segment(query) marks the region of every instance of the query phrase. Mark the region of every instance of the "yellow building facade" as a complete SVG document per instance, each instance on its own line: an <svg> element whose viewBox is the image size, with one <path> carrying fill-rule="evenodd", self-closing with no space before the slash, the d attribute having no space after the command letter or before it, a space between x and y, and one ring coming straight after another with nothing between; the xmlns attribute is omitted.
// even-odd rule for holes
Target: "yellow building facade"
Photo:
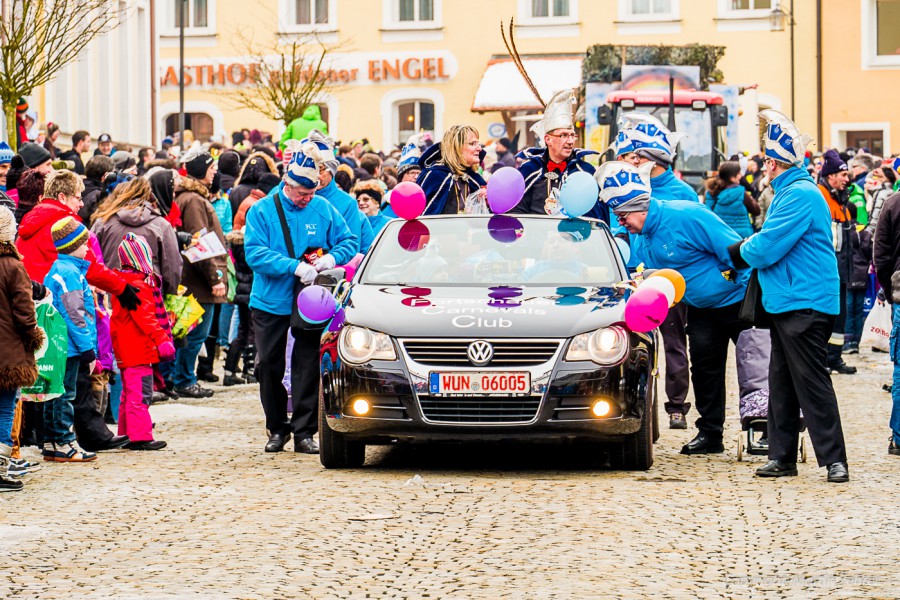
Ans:
<svg viewBox="0 0 900 600"><path fill-rule="evenodd" d="M719 64L726 83L741 87L738 147L728 152L757 150L756 113L761 108L775 108L794 116L801 129L814 135L817 147L867 145L886 154L900 153L900 116L893 101L900 89L900 0L492 0L186 0L185 107L189 127L198 138L225 137L242 128L261 129L279 137L285 126L234 103L234 94L254 73L243 39L261 48L315 33L323 43L337 47L325 65L336 84L316 98L333 136L344 141L367 137L375 148L388 149L404 141L411 132L426 129L440 134L451 124L466 123L477 126L483 141L514 133L503 126L526 132L536 110L533 98L520 99L524 83L518 74L507 69L499 79L488 66L508 55L500 35L500 23L515 17L517 48L523 58L559 58L558 68L546 69L538 85L545 100L555 90L580 85L580 62L590 45L682 45L696 43L726 46L726 54ZM38 102L49 119L68 102L61 124L65 133L94 125L76 122L79 115L90 115L117 140L149 145L178 129L178 0L137 0L154 17L150 48L132 47L128 55L143 69L150 60L154 77L149 96L117 105L115 95L133 93L121 88L100 93L78 89L77 71L50 85ZM502 101L531 103L505 121L497 110L472 111ZM129 104L151 108L126 119ZM142 30L128 37L134 45L148 39ZM150 128L135 128L136 119L149 119ZM772 12L777 9L781 16L773 28Z"/></svg>

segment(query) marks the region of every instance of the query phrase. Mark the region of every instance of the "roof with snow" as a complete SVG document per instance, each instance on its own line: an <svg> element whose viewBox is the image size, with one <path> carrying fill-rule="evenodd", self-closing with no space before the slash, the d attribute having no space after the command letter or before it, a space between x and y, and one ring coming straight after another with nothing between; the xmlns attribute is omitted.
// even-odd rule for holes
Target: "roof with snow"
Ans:
<svg viewBox="0 0 900 600"><path fill-rule="evenodd" d="M473 112L509 110L543 110L511 58L497 58L489 61L476 92L472 107ZM582 66L583 54L571 55L530 57L522 55L522 63L543 99L547 102L557 91L580 87L582 78Z"/></svg>

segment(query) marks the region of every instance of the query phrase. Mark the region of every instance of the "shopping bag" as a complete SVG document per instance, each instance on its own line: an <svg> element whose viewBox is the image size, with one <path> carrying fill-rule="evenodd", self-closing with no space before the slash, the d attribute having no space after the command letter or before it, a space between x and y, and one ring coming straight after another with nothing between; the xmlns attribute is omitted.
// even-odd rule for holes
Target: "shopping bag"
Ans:
<svg viewBox="0 0 900 600"><path fill-rule="evenodd" d="M175 340L180 339L184 337L199 324L205 311L193 295L166 295L164 300L165 308L172 326L172 335Z"/></svg>
<svg viewBox="0 0 900 600"><path fill-rule="evenodd" d="M44 332L45 340L41 347L35 352L38 374L38 378L34 385L22 389L22 399L26 401L43 402L57 398L65 392L64 381L68 351L68 334L66 322L63 317L52 305L52 295L48 292L44 299L36 303L36 317L38 327Z"/></svg>
<svg viewBox="0 0 900 600"><path fill-rule="evenodd" d="M863 331L860 342L860 347L872 347L885 352L890 351L890 340L892 325L892 310L890 305L883 301L876 301L864 323Z"/></svg>

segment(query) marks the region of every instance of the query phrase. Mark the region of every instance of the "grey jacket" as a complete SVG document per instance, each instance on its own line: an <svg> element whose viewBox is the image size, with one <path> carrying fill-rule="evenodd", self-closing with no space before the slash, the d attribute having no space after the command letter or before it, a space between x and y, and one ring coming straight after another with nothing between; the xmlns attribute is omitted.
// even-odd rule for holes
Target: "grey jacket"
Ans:
<svg viewBox="0 0 900 600"><path fill-rule="evenodd" d="M143 237L147 240L153 255L154 272L162 278L162 290L164 294L175 294L181 280L183 264L174 228L165 220L154 206L146 203L138 207L123 209L105 221L99 221L94 224L92 230L96 235L100 244L104 260L109 268L116 269L122 267L118 255L118 248L125 234L130 232Z"/></svg>

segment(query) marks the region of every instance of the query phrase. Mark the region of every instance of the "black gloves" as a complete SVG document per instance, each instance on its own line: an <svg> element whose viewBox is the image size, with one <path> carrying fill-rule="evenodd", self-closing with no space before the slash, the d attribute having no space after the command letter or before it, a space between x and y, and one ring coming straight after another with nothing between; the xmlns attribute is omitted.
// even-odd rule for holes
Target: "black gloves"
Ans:
<svg viewBox="0 0 900 600"><path fill-rule="evenodd" d="M91 349L84 352L80 354L80 362L83 364L89 364L95 361L97 357L95 351Z"/></svg>
<svg viewBox="0 0 900 600"><path fill-rule="evenodd" d="M184 231L177 231L176 234L180 250L186 250L190 245L193 239L192 234Z"/></svg>
<svg viewBox="0 0 900 600"><path fill-rule="evenodd" d="M743 240L727 247L729 254L736 269L746 269L751 267L742 257L740 253L740 248L744 241Z"/></svg>
<svg viewBox="0 0 900 600"><path fill-rule="evenodd" d="M137 297L138 288L127 283L122 293L117 297L122 306L128 310L136 310L141 303L141 300Z"/></svg>
<svg viewBox="0 0 900 600"><path fill-rule="evenodd" d="M46 296L47 290L45 286L39 282L33 280L31 281L32 291L32 297L34 301L38 301L43 300Z"/></svg>

